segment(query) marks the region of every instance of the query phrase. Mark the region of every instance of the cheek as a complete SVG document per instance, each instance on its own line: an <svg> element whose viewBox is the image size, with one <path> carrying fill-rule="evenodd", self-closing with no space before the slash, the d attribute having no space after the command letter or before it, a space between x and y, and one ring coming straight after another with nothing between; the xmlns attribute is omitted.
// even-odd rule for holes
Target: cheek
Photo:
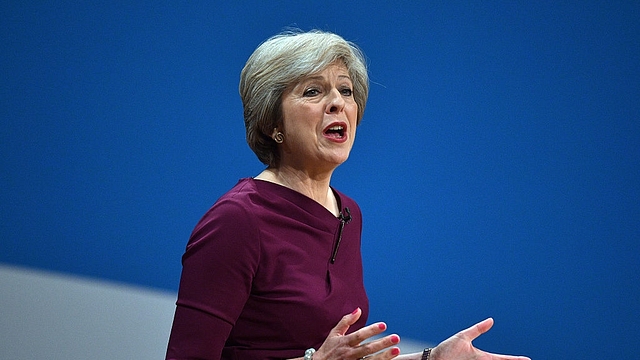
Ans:
<svg viewBox="0 0 640 360"><path fill-rule="evenodd" d="M353 106L348 109L347 110L347 116L351 126L353 126L355 129L355 126L357 123L358 110L358 106L354 103Z"/></svg>

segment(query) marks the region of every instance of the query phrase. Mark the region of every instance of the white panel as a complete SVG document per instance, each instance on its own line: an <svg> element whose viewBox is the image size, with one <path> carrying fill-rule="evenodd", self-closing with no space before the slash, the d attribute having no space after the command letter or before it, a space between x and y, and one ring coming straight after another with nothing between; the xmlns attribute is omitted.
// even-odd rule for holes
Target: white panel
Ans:
<svg viewBox="0 0 640 360"><path fill-rule="evenodd" d="M174 310L175 294L148 290L119 285L8 267L0 266L0 307L2 311L0 315L0 358L17 360L122 359L163 359Z"/></svg>
<svg viewBox="0 0 640 360"><path fill-rule="evenodd" d="M4 266L0 267L0 359L25 360L81 360L90 359L94 360L133 359L139 360L164 359L165 352L175 306L175 294L79 278ZM427 345L403 338L401 348L404 353L419 351Z"/></svg>

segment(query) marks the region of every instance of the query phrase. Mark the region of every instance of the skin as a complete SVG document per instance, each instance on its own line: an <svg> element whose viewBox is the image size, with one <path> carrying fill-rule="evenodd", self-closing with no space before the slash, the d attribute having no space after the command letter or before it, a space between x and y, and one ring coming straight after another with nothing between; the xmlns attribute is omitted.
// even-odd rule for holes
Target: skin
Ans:
<svg viewBox="0 0 640 360"><path fill-rule="evenodd" d="M368 360L388 360L392 359L413 360L420 360L423 353L416 353L401 355L399 348L395 346L401 341L397 335L390 335L380 339L366 343L361 342L383 332L386 327L383 322L372 324L350 334L345 335L350 325L354 324L362 314L358 309L351 314L344 316L331 332L323 344L313 356L314 360L337 359L359 359L364 357ZM472 341L482 334L488 331L493 325L493 319L488 318L448 338L433 349L430 356L429 360L531 360L527 357L495 354L486 352L473 347Z"/></svg>
<svg viewBox="0 0 640 360"><path fill-rule="evenodd" d="M282 98L282 111L283 117L282 126L274 131L284 132L285 140L279 147L281 158L280 165L276 168L268 168L255 178L277 183L297 191L315 200L336 216L339 212L335 197L330 189L330 179L334 170L347 159L355 141L358 107L353 97L353 86L346 67L340 63L335 63L319 73L309 76L285 91ZM333 126L341 126L343 130L340 135L326 131Z"/></svg>
<svg viewBox="0 0 640 360"><path fill-rule="evenodd" d="M255 178L273 182L297 191L315 200L337 217L339 213L336 199L330 188L330 181L333 171L347 159L355 141L358 107L353 97L353 86L346 67L340 62L336 62L319 73L306 77L285 91L282 98L283 126L274 130L274 134L279 131L284 134L284 142L278 145L281 157L280 166L266 169ZM422 353L400 355L400 349L396 346L400 341L400 337L394 333L369 342L372 337L382 334L387 328L386 323L374 323L347 335L348 330L363 314L359 308L352 313L345 315L332 330L322 345L313 356L314 360L348 359L388 360L392 359L421 360ZM430 360L531 360L527 357L493 354L477 349L472 344L473 340L493 327L493 319L489 318L457 333L441 343L432 350ZM327 131L339 125L343 131Z"/></svg>

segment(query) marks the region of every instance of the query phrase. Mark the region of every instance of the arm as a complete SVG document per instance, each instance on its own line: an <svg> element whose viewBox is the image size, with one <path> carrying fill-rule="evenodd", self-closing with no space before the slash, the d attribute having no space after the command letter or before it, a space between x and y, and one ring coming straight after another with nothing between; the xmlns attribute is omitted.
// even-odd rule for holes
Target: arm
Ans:
<svg viewBox="0 0 640 360"><path fill-rule="evenodd" d="M198 358L199 359L220 359L223 347L226 339L231 331L232 325L221 319L196 309L178 305L176 309L166 356L166 360L174 360Z"/></svg>
<svg viewBox="0 0 640 360"><path fill-rule="evenodd" d="M215 205L202 219L193 231L183 258L183 266L176 310L166 355L166 359L220 359L224 345L249 295L252 281L259 258L259 250L258 237L255 233L255 227L251 225L251 220L242 207L230 202L223 202Z"/></svg>

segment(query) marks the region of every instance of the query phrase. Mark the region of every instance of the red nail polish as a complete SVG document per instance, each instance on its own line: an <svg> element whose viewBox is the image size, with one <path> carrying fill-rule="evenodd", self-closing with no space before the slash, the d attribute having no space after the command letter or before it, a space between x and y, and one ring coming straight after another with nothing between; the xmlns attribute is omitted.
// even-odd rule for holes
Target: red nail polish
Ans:
<svg viewBox="0 0 640 360"><path fill-rule="evenodd" d="M398 348L393 348L391 352L393 356L396 356L400 354L400 349Z"/></svg>
<svg viewBox="0 0 640 360"><path fill-rule="evenodd" d="M386 330L386 324L382 323L381 322L378 326L380 330Z"/></svg>
<svg viewBox="0 0 640 360"><path fill-rule="evenodd" d="M359 310L359 308L356 308L351 314L351 315L355 315Z"/></svg>
<svg viewBox="0 0 640 360"><path fill-rule="evenodd" d="M394 334L391 338L391 342L394 344L396 344L400 342L400 340L399 336L395 335Z"/></svg>

